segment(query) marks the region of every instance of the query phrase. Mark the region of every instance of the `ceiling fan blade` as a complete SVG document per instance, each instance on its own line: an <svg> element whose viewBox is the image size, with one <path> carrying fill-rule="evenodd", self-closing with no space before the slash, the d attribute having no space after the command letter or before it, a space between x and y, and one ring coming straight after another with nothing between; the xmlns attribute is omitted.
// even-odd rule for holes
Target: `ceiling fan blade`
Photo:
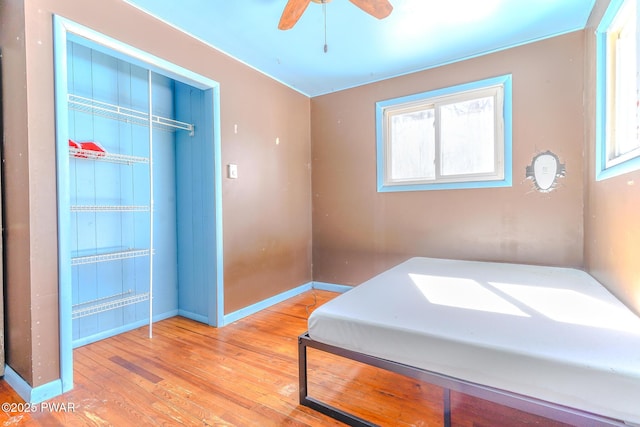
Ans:
<svg viewBox="0 0 640 427"><path fill-rule="evenodd" d="M286 5L283 11L278 27L281 30L287 30L292 28L296 24L299 19L308 6L311 0L289 0Z"/></svg>
<svg viewBox="0 0 640 427"><path fill-rule="evenodd" d="M390 15L393 9L393 7L388 0L350 0L353 4L365 12L379 19L383 19Z"/></svg>

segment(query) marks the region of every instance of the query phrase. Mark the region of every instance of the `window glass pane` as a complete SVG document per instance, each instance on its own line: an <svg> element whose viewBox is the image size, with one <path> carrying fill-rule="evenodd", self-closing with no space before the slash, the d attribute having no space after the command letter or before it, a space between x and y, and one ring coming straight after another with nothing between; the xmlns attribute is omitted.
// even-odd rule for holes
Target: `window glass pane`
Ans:
<svg viewBox="0 0 640 427"><path fill-rule="evenodd" d="M608 45L607 62L608 75L607 128L608 137L606 143L607 167L615 165L634 156L640 147L639 127L640 123L639 98L638 51L637 14L636 1L627 0L620 8L607 32Z"/></svg>
<svg viewBox="0 0 640 427"><path fill-rule="evenodd" d="M617 157L634 149L639 146L638 135L638 101L636 37L635 7L631 7L629 12L631 12L618 36L616 47L616 74L615 95L616 99L615 126L615 145L613 157Z"/></svg>
<svg viewBox="0 0 640 427"><path fill-rule="evenodd" d="M484 97L476 99L444 105L440 107L440 146L441 172L442 176L470 174L493 173L496 169L495 160L494 97Z"/></svg>
<svg viewBox="0 0 640 427"><path fill-rule="evenodd" d="M434 123L435 117L434 110L431 108L423 110L404 113L391 116L390 130L391 144L391 171L390 176L392 180L435 179L435 136Z"/></svg>

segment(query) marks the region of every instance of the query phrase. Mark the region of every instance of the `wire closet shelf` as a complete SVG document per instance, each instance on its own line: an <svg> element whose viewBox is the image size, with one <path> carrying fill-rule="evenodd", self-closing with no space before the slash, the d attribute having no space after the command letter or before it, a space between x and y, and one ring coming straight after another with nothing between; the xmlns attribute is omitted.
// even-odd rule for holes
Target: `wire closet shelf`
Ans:
<svg viewBox="0 0 640 427"><path fill-rule="evenodd" d="M128 292L90 301L80 304L74 306L72 312L72 319L75 319L88 316L123 307L149 300L151 296L149 292L138 294L133 294L133 291L129 290Z"/></svg>
<svg viewBox="0 0 640 427"><path fill-rule="evenodd" d="M83 159L108 162L113 163L126 165L130 165L138 163L147 164L149 163L149 158L145 157L127 155L103 152L98 152L91 150L75 148L76 147L69 147L69 155L76 158Z"/></svg>
<svg viewBox="0 0 640 427"><path fill-rule="evenodd" d="M178 130L188 131L190 136L194 136L194 126L195 125L156 115L150 115L146 112L119 106L76 95L68 94L68 105L71 110L82 112L124 122L142 126L152 126L160 130L172 132Z"/></svg>
<svg viewBox="0 0 640 427"><path fill-rule="evenodd" d="M150 212L150 207L145 205L71 205L71 212Z"/></svg>
<svg viewBox="0 0 640 427"><path fill-rule="evenodd" d="M150 255L154 252L148 249L125 249L125 250L82 256L71 257L71 265L73 266L105 262L122 260L140 257L145 257Z"/></svg>

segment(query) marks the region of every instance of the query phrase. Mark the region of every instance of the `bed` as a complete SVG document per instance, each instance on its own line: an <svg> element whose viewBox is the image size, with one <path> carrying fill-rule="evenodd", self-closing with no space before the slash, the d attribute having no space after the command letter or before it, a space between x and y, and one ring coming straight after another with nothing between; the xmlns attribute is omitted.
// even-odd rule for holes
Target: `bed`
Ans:
<svg viewBox="0 0 640 427"><path fill-rule="evenodd" d="M444 388L444 426L451 424L450 390L461 392L574 425L640 425L640 319L594 279L583 271L565 268L425 258L411 258L322 305L311 314L308 320L308 332L299 337L300 403L352 425L372 425L366 421L324 403L308 395L307 348L311 347L429 382Z"/></svg>

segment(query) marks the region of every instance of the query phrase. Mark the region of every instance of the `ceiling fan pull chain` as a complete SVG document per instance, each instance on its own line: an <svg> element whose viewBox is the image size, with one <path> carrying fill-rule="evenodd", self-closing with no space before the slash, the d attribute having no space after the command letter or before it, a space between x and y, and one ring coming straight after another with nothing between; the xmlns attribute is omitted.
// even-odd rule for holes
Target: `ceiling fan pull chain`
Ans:
<svg viewBox="0 0 640 427"><path fill-rule="evenodd" d="M324 53L328 53L327 34L327 19L326 4L326 0L323 0L322 2L324 21Z"/></svg>

